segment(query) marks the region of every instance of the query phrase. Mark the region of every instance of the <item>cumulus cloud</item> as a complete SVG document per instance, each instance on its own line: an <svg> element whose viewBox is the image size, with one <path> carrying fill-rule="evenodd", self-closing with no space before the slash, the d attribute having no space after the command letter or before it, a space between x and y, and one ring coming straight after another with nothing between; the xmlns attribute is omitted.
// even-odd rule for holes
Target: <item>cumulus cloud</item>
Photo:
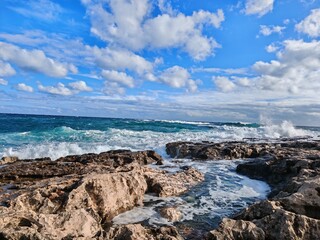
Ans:
<svg viewBox="0 0 320 240"><path fill-rule="evenodd" d="M227 77L219 76L215 76L217 77L213 77L213 79L212 79L214 83L218 88L220 90L224 92L229 92L235 89L236 85Z"/></svg>
<svg viewBox="0 0 320 240"><path fill-rule="evenodd" d="M104 78L108 81L113 82L115 82L121 85L132 88L134 87L134 79L130 76L128 75L124 72L120 72L112 70L103 70L101 74L103 78Z"/></svg>
<svg viewBox="0 0 320 240"><path fill-rule="evenodd" d="M274 44L271 44L269 45L265 48L267 52L272 53L272 52L276 52L279 48L278 46Z"/></svg>
<svg viewBox="0 0 320 240"><path fill-rule="evenodd" d="M4 80L6 79L0 78L0 85L2 85L6 86L8 83L8 81Z"/></svg>
<svg viewBox="0 0 320 240"><path fill-rule="evenodd" d="M92 91L92 88L88 86L87 85L84 81L77 81L75 82L69 83L68 86L60 82L55 86L45 86L40 83L38 83L38 88L40 92L43 92L55 95L67 96L71 96L72 95L77 94L80 92L88 92Z"/></svg>
<svg viewBox="0 0 320 240"><path fill-rule="evenodd" d="M160 75L158 81L159 81L170 86L175 88L179 88L186 87L188 91L193 92L197 91L197 82L191 79L191 77L189 73L186 69L179 66L174 66L172 67L164 70Z"/></svg>
<svg viewBox="0 0 320 240"><path fill-rule="evenodd" d="M32 87L27 85L24 83L20 83L16 85L15 88L16 90L28 92L32 93L34 91Z"/></svg>
<svg viewBox="0 0 320 240"><path fill-rule="evenodd" d="M131 1L121 0L111 0L103 4L90 1L82 1L87 9L87 14L90 16L92 25L91 32L110 44L117 45L128 48L135 51L147 48L168 48L175 47L180 48L187 52L190 56L197 60L203 60L213 53L214 49L219 46L213 38L205 36L202 31L204 25L218 28L224 19L224 14L222 10L219 10L215 13L201 10L196 12L189 16L179 13L174 13L174 11L168 11L153 18L149 14L152 9L152 4L147 0L135 0ZM163 3L161 6L164 7Z"/></svg>
<svg viewBox="0 0 320 240"><path fill-rule="evenodd" d="M295 25L296 30L299 32L305 33L311 37L315 38L320 36L320 8L316 9L313 9L310 14L309 16L308 16L303 20L299 23Z"/></svg>
<svg viewBox="0 0 320 240"><path fill-rule="evenodd" d="M64 84L59 82L56 86L45 86L41 84L38 84L38 87L39 91L52 94L55 95L69 96L74 94L74 93L71 89L67 88Z"/></svg>
<svg viewBox="0 0 320 240"><path fill-rule="evenodd" d="M9 8L20 14L27 17L31 17L36 18L47 21L51 21L56 20L63 10L61 6L60 5L49 0L27 0L23 2L23 6L19 7L11 7Z"/></svg>
<svg viewBox="0 0 320 240"><path fill-rule="evenodd" d="M272 26L260 25L260 34L265 35L263 36L268 36L274 33L276 33L281 34L282 32L286 27L280 26Z"/></svg>
<svg viewBox="0 0 320 240"><path fill-rule="evenodd" d="M92 88L88 86L87 86L86 82L82 81L75 81L77 82L73 82L68 84L72 90L73 89L74 91L85 92L91 92L92 90Z"/></svg>
<svg viewBox="0 0 320 240"><path fill-rule="evenodd" d="M141 75L145 73L153 71L153 64L142 57L128 50L120 48L103 48L93 47L92 49L94 56L95 54L96 61L99 66L104 69L122 70L130 70L135 72Z"/></svg>
<svg viewBox="0 0 320 240"><path fill-rule="evenodd" d="M246 0L245 8L244 11L246 15L257 15L260 17L264 15L273 10L273 8L274 0Z"/></svg>
<svg viewBox="0 0 320 240"><path fill-rule="evenodd" d="M16 72L9 63L6 63L2 61L0 61L0 76L4 77L7 76L5 77L11 76L16 74Z"/></svg>
<svg viewBox="0 0 320 240"><path fill-rule="evenodd" d="M37 50L29 50L23 49L14 45L2 42L0 42L0 59L13 63L23 69L42 73L49 76L54 77L62 77L66 76L68 71L68 67L61 63L57 62L52 59L47 57L43 51Z"/></svg>
<svg viewBox="0 0 320 240"><path fill-rule="evenodd" d="M263 89L286 91L290 93L296 93L307 94L307 92L319 91L320 87L319 77L320 61L319 57L320 53L320 41L305 42L302 40L287 40L283 42L283 48L277 52L277 60L273 60L269 62L258 61L253 65L253 69L259 74L259 81Z"/></svg>

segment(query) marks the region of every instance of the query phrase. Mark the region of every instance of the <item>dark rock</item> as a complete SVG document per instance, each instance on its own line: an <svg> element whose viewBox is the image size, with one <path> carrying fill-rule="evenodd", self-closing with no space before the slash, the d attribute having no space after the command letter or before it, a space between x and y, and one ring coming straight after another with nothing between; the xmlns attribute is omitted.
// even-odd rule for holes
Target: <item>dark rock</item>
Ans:
<svg viewBox="0 0 320 240"><path fill-rule="evenodd" d="M211 239L311 239L318 239L320 235L320 162L319 158L320 154L320 145L318 141L303 142L288 140L286 138L286 142L278 143L268 143L267 153L269 158L264 159L258 158L242 163L237 166L237 172L253 178L263 180L269 183L272 188L272 191L269 196L269 200L260 202L250 206L246 209L232 217L234 219L224 219L218 229L211 231L209 235ZM250 148L255 147L257 145L251 145Z"/></svg>

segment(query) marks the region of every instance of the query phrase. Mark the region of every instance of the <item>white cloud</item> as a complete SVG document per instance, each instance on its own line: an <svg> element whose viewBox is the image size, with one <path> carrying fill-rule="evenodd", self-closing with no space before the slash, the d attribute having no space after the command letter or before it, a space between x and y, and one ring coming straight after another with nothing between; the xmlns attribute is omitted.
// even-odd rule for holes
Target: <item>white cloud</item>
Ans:
<svg viewBox="0 0 320 240"><path fill-rule="evenodd" d="M29 70L39 72L47 75L53 77L62 77L66 76L68 71L66 66L64 64L57 62L52 59L47 57L43 51L37 50L29 50L23 49L14 45L5 43L0 41L0 59L13 63L25 70Z"/></svg>
<svg viewBox="0 0 320 240"><path fill-rule="evenodd" d="M266 51L270 53L275 52L280 48L278 46L274 44L271 44L266 47Z"/></svg>
<svg viewBox="0 0 320 240"><path fill-rule="evenodd" d="M273 10L273 8L274 0L246 0L245 8L244 11L246 15L257 15L260 17L264 15Z"/></svg>
<svg viewBox="0 0 320 240"><path fill-rule="evenodd" d="M92 51L90 47L86 46L81 38L71 38L66 34L58 33L50 33L38 30L27 30L20 33L14 34L4 33L0 33L0 38L8 42L22 46L27 46L31 48L35 48L44 52L45 52L47 56L61 62L66 62L71 63L82 66L91 67L94 65L94 57ZM71 72L76 73L77 69L74 65L70 64L68 68Z"/></svg>
<svg viewBox="0 0 320 240"><path fill-rule="evenodd" d="M87 86L86 82L82 81L75 81L77 82L73 82L68 84L70 87L71 88L75 91L84 92L91 92L92 90L92 88L88 86Z"/></svg>
<svg viewBox="0 0 320 240"><path fill-rule="evenodd" d="M320 41L305 42L302 40L287 40L283 42L283 49L277 52L277 60L273 60L269 62L263 62L261 61L257 62L253 65L253 69L259 74L259 83L263 89L273 90L304 95L310 94L310 97L320 90L319 75L320 77L320 61L319 57L320 53Z"/></svg>
<svg viewBox="0 0 320 240"><path fill-rule="evenodd" d="M111 82L105 81L103 90L101 91L105 94L111 96L120 95L124 95L125 93L125 88L121 87L117 82Z"/></svg>
<svg viewBox="0 0 320 240"><path fill-rule="evenodd" d="M219 76L215 77L212 78L214 79L212 79L214 83L221 91L225 92L229 92L235 89L236 85L227 77Z"/></svg>
<svg viewBox="0 0 320 240"><path fill-rule="evenodd" d="M174 11L168 11L153 18L149 14L152 9L152 4L147 0L134 0L130 1L122 0L111 0L107 2L109 11L101 4L94 3L90 1L82 1L87 8L87 14L91 17L92 26L91 31L105 41L109 42L110 44L125 47L135 51L147 48L181 48L196 60L203 60L207 57L212 54L214 49L219 46L214 39L203 35L202 30L204 25L218 28L224 19L224 15L222 10L218 10L217 13L213 13L201 10L192 14L191 16L187 16L181 13L174 13Z"/></svg>
<svg viewBox="0 0 320 240"><path fill-rule="evenodd" d="M274 33L276 33L281 34L282 32L286 27L280 26L272 26L260 25L260 34L265 35L263 36L268 36Z"/></svg>
<svg viewBox="0 0 320 240"><path fill-rule="evenodd" d="M39 91L49 93L55 95L69 96L80 93L81 92L90 92L94 90L91 87L87 86L86 82L82 81L76 81L68 84L68 86L60 82L55 86L45 86L40 83L38 83L38 87Z"/></svg>
<svg viewBox="0 0 320 240"><path fill-rule="evenodd" d="M251 86L251 83L249 78L245 77L241 78L236 78L237 82L240 86L247 87Z"/></svg>
<svg viewBox="0 0 320 240"><path fill-rule="evenodd" d="M39 91L49 93L55 95L69 96L75 94L75 92L68 88L62 83L59 82L56 86L43 86L42 84L38 84L38 87Z"/></svg>
<svg viewBox="0 0 320 240"><path fill-rule="evenodd" d="M315 38L320 36L320 8L317 9L313 9L310 14L309 16L308 16L303 20L299 23L295 25L296 31L304 33L310 36Z"/></svg>
<svg viewBox="0 0 320 240"><path fill-rule="evenodd" d="M130 76L128 75L124 72L120 72L112 70L103 70L101 73L102 77L106 79L106 80L111 82L115 82L124 86L132 88L134 87L134 79Z"/></svg>
<svg viewBox="0 0 320 240"><path fill-rule="evenodd" d="M167 69L162 72L157 80L168 85L175 88L179 88L186 87L188 91L193 92L197 91L197 83L193 80L192 80L190 75L188 71L186 69L179 66L174 66L172 67Z"/></svg>
<svg viewBox="0 0 320 240"><path fill-rule="evenodd" d="M115 48L105 48L101 49L97 47L93 47L92 50L95 56L97 64L103 69L114 70L130 70L135 72L141 75L145 73L153 71L153 64L142 57L130 51L125 49Z"/></svg>
<svg viewBox="0 0 320 240"><path fill-rule="evenodd" d="M61 6L60 5L49 0L28 0L23 2L22 1L23 5L19 7L11 7L9 8L20 14L27 17L31 17L36 18L47 21L52 21L58 19L59 15L61 14L63 10Z"/></svg>
<svg viewBox="0 0 320 240"><path fill-rule="evenodd" d="M8 81L4 80L6 79L0 78L0 85L2 85L6 86L8 83Z"/></svg>
<svg viewBox="0 0 320 240"><path fill-rule="evenodd" d="M247 68L194 68L193 67L192 72L199 72L216 73L235 74L247 74L248 70Z"/></svg>
<svg viewBox="0 0 320 240"><path fill-rule="evenodd" d="M285 19L283 22L283 24L288 25L290 23L290 19Z"/></svg>
<svg viewBox="0 0 320 240"><path fill-rule="evenodd" d="M27 85L24 83L20 83L16 85L15 88L16 90L28 92L32 93L33 92L33 88L32 87Z"/></svg>
<svg viewBox="0 0 320 240"><path fill-rule="evenodd" d="M11 76L16 74L16 72L9 63L6 63L0 60L0 76L4 77L5 76Z"/></svg>

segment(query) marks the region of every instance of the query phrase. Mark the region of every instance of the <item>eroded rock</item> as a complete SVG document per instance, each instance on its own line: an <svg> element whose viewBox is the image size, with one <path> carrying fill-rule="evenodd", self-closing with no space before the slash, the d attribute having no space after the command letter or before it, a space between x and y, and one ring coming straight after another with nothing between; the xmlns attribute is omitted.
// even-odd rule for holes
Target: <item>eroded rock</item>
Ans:
<svg viewBox="0 0 320 240"><path fill-rule="evenodd" d="M182 216L182 213L176 208L178 207L165 207L160 210L161 217L165 218L171 222L176 222L180 220L181 220Z"/></svg>
<svg viewBox="0 0 320 240"><path fill-rule="evenodd" d="M203 181L204 179L204 175L196 169L192 168L185 168L187 170L172 174L162 174L161 172L153 170L146 171L145 175L147 179L148 185L148 190L155 193L161 197L176 196L181 194L187 191L191 187Z"/></svg>
<svg viewBox="0 0 320 240"><path fill-rule="evenodd" d="M97 154L88 154L77 156L68 156L53 162L47 159L29 160L19 160L0 168L0 238L7 239L173 239L182 239L174 227L148 228L138 225L119 226L115 228L110 228L113 217L134 207L142 205L145 191L152 191L158 195L178 195L200 181L203 176L194 169L186 169L173 175L161 170L152 169L144 165L150 163L161 164L162 158L153 151L135 152L120 150ZM153 187L158 184L158 188Z"/></svg>

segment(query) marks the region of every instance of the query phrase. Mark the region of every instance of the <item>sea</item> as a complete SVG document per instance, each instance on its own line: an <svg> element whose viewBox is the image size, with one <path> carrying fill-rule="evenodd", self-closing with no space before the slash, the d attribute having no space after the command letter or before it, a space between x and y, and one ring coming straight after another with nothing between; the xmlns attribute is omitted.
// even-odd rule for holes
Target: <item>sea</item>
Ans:
<svg viewBox="0 0 320 240"><path fill-rule="evenodd" d="M236 173L236 166L244 160L224 161L192 161L188 159L172 159L166 154L165 145L170 142L181 141L208 141L217 142L250 140L254 139L260 141L272 141L282 138L296 138L319 139L320 133L320 127L297 127L287 120L279 124L267 124L232 122L212 122L157 120L147 120L108 118L27 115L11 114L0 114L0 158L4 156L16 156L22 159L49 157L53 160L63 156L88 153L98 153L114 149L145 150L153 150L160 154L164 159L165 164L161 168L173 173L179 170L181 166L192 166L205 174L205 181L179 197L160 198L146 193L144 206L135 208L132 210L119 215L113 219L114 224L124 224L141 222L152 225L165 225L180 224L189 225L205 231L214 228L223 217L230 216L254 202L266 198L271 188L264 182L251 179ZM174 206L183 214L180 223L172 223L161 217L158 210L165 206Z"/></svg>

